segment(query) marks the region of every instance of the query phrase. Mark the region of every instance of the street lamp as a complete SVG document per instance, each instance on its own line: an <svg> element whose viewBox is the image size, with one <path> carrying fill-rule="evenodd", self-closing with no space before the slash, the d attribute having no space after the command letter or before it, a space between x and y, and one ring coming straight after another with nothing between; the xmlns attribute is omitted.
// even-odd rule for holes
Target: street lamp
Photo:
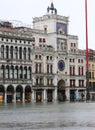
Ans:
<svg viewBox="0 0 95 130"><path fill-rule="evenodd" d="M87 0L85 0L85 15L86 29L86 91L87 89L86 100L89 101L90 100L89 87L89 75L88 62L88 19L87 15L88 17L87 10Z"/></svg>

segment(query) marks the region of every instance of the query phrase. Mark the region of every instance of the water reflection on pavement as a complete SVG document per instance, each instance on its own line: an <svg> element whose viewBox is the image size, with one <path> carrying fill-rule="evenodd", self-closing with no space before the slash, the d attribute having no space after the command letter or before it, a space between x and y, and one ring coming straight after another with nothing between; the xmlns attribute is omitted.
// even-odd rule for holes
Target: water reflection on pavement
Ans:
<svg viewBox="0 0 95 130"><path fill-rule="evenodd" d="M64 103L57 103L39 104L35 103L29 104L14 104L0 105L0 130L95 130L95 102L91 103L81 102L83 103L73 103L68 102Z"/></svg>

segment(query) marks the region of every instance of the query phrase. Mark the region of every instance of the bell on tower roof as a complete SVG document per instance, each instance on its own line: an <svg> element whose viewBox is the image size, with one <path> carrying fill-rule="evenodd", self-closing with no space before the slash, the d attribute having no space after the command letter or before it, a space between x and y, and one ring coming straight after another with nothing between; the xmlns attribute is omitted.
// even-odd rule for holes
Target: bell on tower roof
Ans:
<svg viewBox="0 0 95 130"><path fill-rule="evenodd" d="M54 8L54 6L53 2L51 2L51 6L49 7L48 5L47 12L48 14L50 10L53 15L53 13L57 14L57 10L58 9Z"/></svg>

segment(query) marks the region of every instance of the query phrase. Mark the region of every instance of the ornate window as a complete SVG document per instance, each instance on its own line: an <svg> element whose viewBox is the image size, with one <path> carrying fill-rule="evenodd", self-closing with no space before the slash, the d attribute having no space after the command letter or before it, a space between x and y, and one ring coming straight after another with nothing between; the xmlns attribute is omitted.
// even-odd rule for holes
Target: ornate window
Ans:
<svg viewBox="0 0 95 130"><path fill-rule="evenodd" d="M6 58L9 59L9 46L6 46Z"/></svg>
<svg viewBox="0 0 95 130"><path fill-rule="evenodd" d="M13 59L13 46L11 46L10 49L10 58Z"/></svg>
<svg viewBox="0 0 95 130"><path fill-rule="evenodd" d="M26 48L24 48L23 52L24 56L24 60L26 60Z"/></svg>
<svg viewBox="0 0 95 130"><path fill-rule="evenodd" d="M19 51L19 59L22 59L22 48L20 46Z"/></svg>
<svg viewBox="0 0 95 130"><path fill-rule="evenodd" d="M4 45L2 45L1 48L1 57L4 58Z"/></svg>

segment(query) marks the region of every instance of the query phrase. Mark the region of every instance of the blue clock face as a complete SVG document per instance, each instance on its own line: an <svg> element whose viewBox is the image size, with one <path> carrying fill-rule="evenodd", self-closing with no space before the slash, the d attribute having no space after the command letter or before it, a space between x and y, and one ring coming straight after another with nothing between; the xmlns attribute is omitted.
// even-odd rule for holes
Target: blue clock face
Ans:
<svg viewBox="0 0 95 130"><path fill-rule="evenodd" d="M58 69L61 71L63 71L65 67L65 64L63 60L60 60L58 63Z"/></svg>
<svg viewBox="0 0 95 130"><path fill-rule="evenodd" d="M63 34L67 34L67 24L63 23L58 23L57 21L56 26L56 30L57 32L61 31Z"/></svg>

